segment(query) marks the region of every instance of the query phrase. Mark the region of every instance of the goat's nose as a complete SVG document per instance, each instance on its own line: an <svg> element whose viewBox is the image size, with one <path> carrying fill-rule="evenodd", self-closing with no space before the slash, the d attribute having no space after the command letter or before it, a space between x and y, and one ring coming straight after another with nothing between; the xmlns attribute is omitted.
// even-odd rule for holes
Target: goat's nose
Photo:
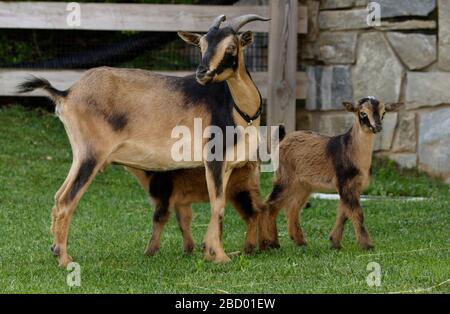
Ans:
<svg viewBox="0 0 450 314"><path fill-rule="evenodd" d="M203 77L207 72L208 70L206 66L204 66L200 65L200 67L199 65L196 72L197 76Z"/></svg>
<svg viewBox="0 0 450 314"><path fill-rule="evenodd" d="M378 132L381 132L383 128L382 125L377 125L376 129L377 129Z"/></svg>

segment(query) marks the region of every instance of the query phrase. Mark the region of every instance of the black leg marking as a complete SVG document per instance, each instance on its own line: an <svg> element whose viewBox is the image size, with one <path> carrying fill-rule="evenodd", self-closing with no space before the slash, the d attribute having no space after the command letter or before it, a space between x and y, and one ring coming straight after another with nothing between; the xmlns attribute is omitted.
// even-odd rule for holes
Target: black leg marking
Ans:
<svg viewBox="0 0 450 314"><path fill-rule="evenodd" d="M216 195L217 197L221 196L222 192L222 172L223 162L221 161L217 161L213 161L207 162L207 166L210 170L212 173L216 191Z"/></svg>
<svg viewBox="0 0 450 314"><path fill-rule="evenodd" d="M79 169L78 174L72 186L69 196L70 201L72 201L76 196L82 187L86 184L93 172L95 168L97 162L95 157L92 153L90 156L83 161Z"/></svg>
<svg viewBox="0 0 450 314"><path fill-rule="evenodd" d="M284 186L280 184L275 184L268 199L268 203L271 203L276 201L280 196L284 189Z"/></svg>
<svg viewBox="0 0 450 314"><path fill-rule="evenodd" d="M356 195L353 188L349 186L343 185L345 186L339 186L339 194L344 204L350 208L351 210L356 209L360 207L359 196L360 195Z"/></svg>
<svg viewBox="0 0 450 314"><path fill-rule="evenodd" d="M155 203L160 203L162 207L169 208L169 202L171 195L173 191L173 172L168 171L166 172L153 172L149 185L149 193L151 197L155 200Z"/></svg>
<svg viewBox="0 0 450 314"><path fill-rule="evenodd" d="M219 217L219 229L220 227L219 232L220 232L219 237L222 241L223 237L223 232L224 218L221 214Z"/></svg>
<svg viewBox="0 0 450 314"><path fill-rule="evenodd" d="M168 217L169 212L168 207L167 207L162 204L158 204L155 209L155 211L153 217L153 221L158 223L166 220Z"/></svg>
<svg viewBox="0 0 450 314"><path fill-rule="evenodd" d="M241 214L243 215L244 219L247 219L254 216L256 212L253 206L251 196L249 191L242 191L233 195L233 202L235 202L237 207L239 207Z"/></svg>

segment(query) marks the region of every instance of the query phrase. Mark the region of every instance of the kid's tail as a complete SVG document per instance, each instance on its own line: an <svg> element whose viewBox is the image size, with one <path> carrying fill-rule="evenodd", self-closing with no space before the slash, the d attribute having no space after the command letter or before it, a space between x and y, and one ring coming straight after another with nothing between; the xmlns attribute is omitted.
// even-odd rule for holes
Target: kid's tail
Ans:
<svg viewBox="0 0 450 314"><path fill-rule="evenodd" d="M279 142L281 142L284 138L286 135L286 131L284 125L280 124L279 127Z"/></svg>

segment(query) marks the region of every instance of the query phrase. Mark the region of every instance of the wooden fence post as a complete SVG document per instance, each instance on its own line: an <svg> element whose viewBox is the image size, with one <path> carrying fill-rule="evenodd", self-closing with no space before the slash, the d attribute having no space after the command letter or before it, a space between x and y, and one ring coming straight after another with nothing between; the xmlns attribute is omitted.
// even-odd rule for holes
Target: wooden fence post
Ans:
<svg viewBox="0 0 450 314"><path fill-rule="evenodd" d="M298 5L297 0L274 0L270 2L270 14L271 20L269 34L268 76L267 96L267 125L272 126L282 123L286 126L286 131L290 132L295 130L296 115L296 84L297 62L297 53Z"/></svg>

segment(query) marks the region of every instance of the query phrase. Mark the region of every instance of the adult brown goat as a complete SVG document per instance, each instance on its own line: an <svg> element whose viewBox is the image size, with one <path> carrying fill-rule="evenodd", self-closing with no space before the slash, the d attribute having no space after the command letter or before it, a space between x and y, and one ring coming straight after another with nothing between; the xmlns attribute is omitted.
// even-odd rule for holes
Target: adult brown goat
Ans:
<svg viewBox="0 0 450 314"><path fill-rule="evenodd" d="M363 249L368 249L374 247L364 224L364 218L359 199L362 190L369 185L373 145L376 133L382 131L382 120L386 112L397 110L400 104L384 104L372 97L367 97L360 100L356 105L348 102L344 103L346 110L355 114L355 121L351 129L344 134L332 137L324 136L313 132L299 131L288 134L281 142L279 146L279 166L273 181L273 189L267 201L268 210L264 215L264 227L260 248L265 249L279 246L276 223L276 218L280 210L284 207L288 223L288 233L291 239L298 245L306 245L303 231L299 224L299 212L303 208L312 192L317 191L337 190L340 196L340 200L337 209L336 223L329 237L333 248L340 248L344 225L348 218L352 221L355 231L358 244Z"/></svg>
<svg viewBox="0 0 450 314"><path fill-rule="evenodd" d="M111 163L121 164L138 171L161 171L204 166L211 205L211 219L204 239L205 249L205 259L221 262L230 260L223 250L220 235L225 203L225 191L229 177L233 169L244 165L250 158L248 153L243 160L228 160L210 157L211 152L204 149L209 139L200 139L202 145L194 148L193 156L201 157L180 161L173 158L172 147L179 139L171 137L174 127L184 125L194 134L194 118L202 120L202 134L210 126L215 126L224 131L227 126L238 126L247 127L248 123L259 127L259 117L261 110L261 97L244 64L244 49L253 42L251 31L238 34L239 29L248 22L269 20L252 14L235 18L223 27L219 27L225 19L224 15L218 16L207 33L203 35L184 32L179 32L180 37L187 42L200 47L202 58L195 75L180 78L160 75L137 69L123 69L103 67L89 70L66 91L59 91L44 79L34 78L19 85L19 92L28 92L38 88L45 89L56 104L56 111L66 130L73 151L73 162L67 178L56 194L52 214L53 252L59 256L59 264L65 267L71 260L67 251L68 228L75 207L99 170ZM246 141L246 137L238 137L238 142Z"/></svg>

